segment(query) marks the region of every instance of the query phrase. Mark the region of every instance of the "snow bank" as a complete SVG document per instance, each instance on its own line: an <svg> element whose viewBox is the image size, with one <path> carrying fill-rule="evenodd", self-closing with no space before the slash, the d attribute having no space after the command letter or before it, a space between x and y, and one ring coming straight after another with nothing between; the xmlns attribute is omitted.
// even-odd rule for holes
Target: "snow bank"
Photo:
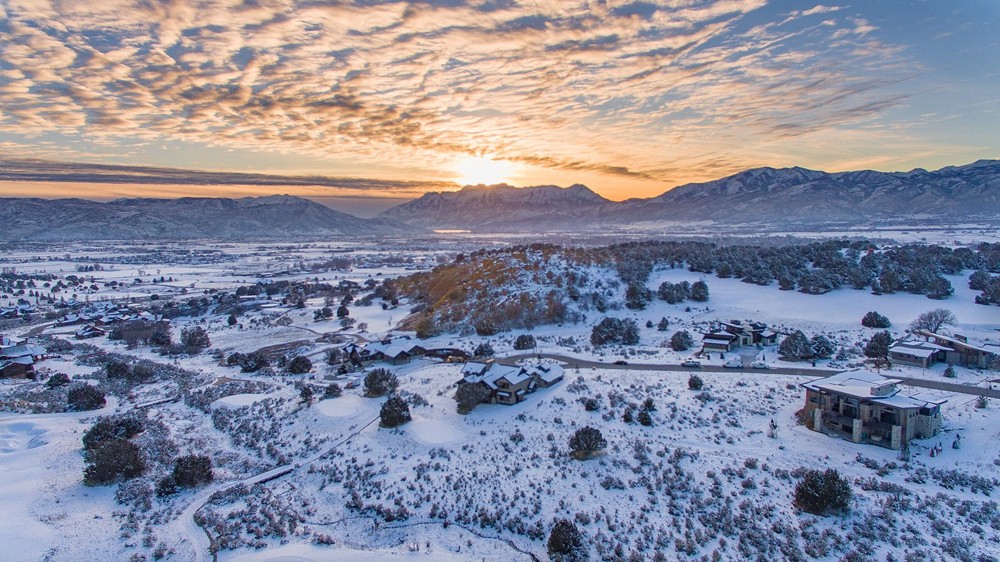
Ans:
<svg viewBox="0 0 1000 562"><path fill-rule="evenodd" d="M336 418L343 418L356 416L362 410L364 399L355 395L345 395L338 398L323 400L317 403L314 407L316 411L325 416Z"/></svg>
<svg viewBox="0 0 1000 562"><path fill-rule="evenodd" d="M408 432L413 439L423 444L436 446L454 443L460 440L465 436L464 433L454 426L443 421L424 419L416 419L405 426Z"/></svg>
<svg viewBox="0 0 1000 562"><path fill-rule="evenodd" d="M38 427L32 423L8 423L0 426L0 454L9 454L26 449L33 449L48 444L43 435L48 431Z"/></svg>

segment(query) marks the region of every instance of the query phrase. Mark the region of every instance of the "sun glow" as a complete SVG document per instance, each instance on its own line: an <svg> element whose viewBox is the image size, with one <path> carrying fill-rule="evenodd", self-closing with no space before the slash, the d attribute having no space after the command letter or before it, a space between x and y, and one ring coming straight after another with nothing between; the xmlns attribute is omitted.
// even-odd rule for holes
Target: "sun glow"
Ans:
<svg viewBox="0 0 1000 562"><path fill-rule="evenodd" d="M487 157L466 157L456 162L454 166L455 171L458 176L457 182L462 185L470 185L483 184L490 185L509 182L514 168L513 164L508 161L500 161Z"/></svg>

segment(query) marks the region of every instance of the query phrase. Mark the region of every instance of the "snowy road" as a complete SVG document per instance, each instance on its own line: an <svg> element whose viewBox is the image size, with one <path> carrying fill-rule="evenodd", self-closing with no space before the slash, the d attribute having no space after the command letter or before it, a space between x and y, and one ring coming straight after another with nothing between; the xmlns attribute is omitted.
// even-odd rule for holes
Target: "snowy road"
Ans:
<svg viewBox="0 0 1000 562"><path fill-rule="evenodd" d="M825 377L843 371L836 371L816 369L772 368L765 370L737 369L714 366L706 366L695 368L684 367L678 364L619 364L588 360L557 354L542 353L540 354L520 354L497 358L501 361L512 364L518 361L532 359L549 359L564 363L568 369L578 368L596 368L614 370L669 371L696 373L759 374L758 373L794 376ZM891 378L897 379L910 386L977 396L983 395L989 398L1000 398L1000 390L950 382L906 377L891 374Z"/></svg>
<svg viewBox="0 0 1000 562"><path fill-rule="evenodd" d="M215 492L225 491L241 484L251 487L255 484L271 481L301 469L331 453L380 419L375 417L333 445L310 457L298 461L292 464L283 465L241 480L222 483L199 491L171 525L174 534L193 550L177 554L183 554L182 559L200 562L207 559L207 555L213 554L213 547L207 531L195 522L195 515L210 499Z"/></svg>

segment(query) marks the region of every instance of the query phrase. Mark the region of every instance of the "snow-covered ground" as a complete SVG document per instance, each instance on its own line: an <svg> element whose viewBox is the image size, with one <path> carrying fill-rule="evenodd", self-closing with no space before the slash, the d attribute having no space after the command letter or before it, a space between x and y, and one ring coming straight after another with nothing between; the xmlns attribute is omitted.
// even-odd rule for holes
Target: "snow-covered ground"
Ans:
<svg viewBox="0 0 1000 562"><path fill-rule="evenodd" d="M76 381L102 377L101 368L86 358L98 350L154 362L186 373L133 386L112 397L105 411L26 415L0 412L0 499L5 515L0 537L15 560L207 559L207 536L194 522L195 513L221 547L220 560L236 562L350 560L545 560L545 541L555 518L569 518L580 528L595 559L752 559L906 559L971 560L1000 553L1000 510L994 502L1000 482L1000 403L978 409L975 394L943 394L945 429L936 439L914 442L909 463L892 450L827 437L798 425L795 413L803 407L802 375L698 371L706 386L700 391L688 390L688 373L677 370L568 368L563 383L534 393L518 406L481 405L467 416L458 415L452 398L460 367L425 358L392 368L411 401L412 421L395 430L374 423L385 398L364 398L361 388L346 389L339 398L323 398L327 383L349 381L323 362L330 332L356 342L412 334L395 330L411 305L349 304L350 316L368 329L343 328L338 320L313 320L324 299L313 298L301 309L281 305L244 313L232 327L224 314L173 320L172 335L196 324L208 329L213 348L196 356L162 357L146 345L133 349L101 337L39 364L46 374L64 372ZM601 315L591 310L585 322L532 329L539 346L530 351L596 361L676 365L697 351L674 352L665 343L677 329L698 335L716 321L762 321L777 329L822 333L851 353L847 360L819 360L817 370L861 362L857 347L875 332L860 325L861 316L873 310L889 317L896 337L919 313L942 306L959 319L952 331L996 342L1000 308L975 305L964 276L949 277L956 294L943 302L907 294L877 296L844 288L818 297L673 269L654 270L647 286L654 291L662 282L706 281L711 300L670 305L655 299L645 310L611 309L606 315L635 319L640 327L639 346L594 348L589 333ZM267 279L354 280L390 277L432 267L446 250L412 250L410 264L395 259L402 251L372 247L355 249L353 270L310 273L295 270L295 263L326 260L352 248L314 245L270 254L249 243L225 249L230 258L207 263L120 263L94 274L103 286L91 299L178 293L187 286L189 297ZM152 458L147 475L127 485L84 487L81 437L99 414L134 411L137 405L180 397L145 409L148 422L182 454L198 453L212 456L215 482L162 499L152 492L171 466ZM795 512L790 499L802 468L835 468L851 480L856 502L850 515L821 518ZM221 364L228 354L284 345L312 359L312 373L288 376L280 368L251 374ZM958 367L955 379L944 379L944 364L925 369L897 365L883 374L988 387L995 373ZM488 341L499 356L512 355L515 332L488 337L445 334L418 342L423 346L471 348ZM598 428L609 443L602 454L586 462L569 457L569 436L584 425ZM16 257L18 270L69 273L81 263L56 252ZM782 367L810 370L811 364L779 361L774 346L731 353ZM40 399L43 383L0 384L0 398ZM647 398L652 401L651 426L623 420L626 410L637 416ZM136 276L145 282L118 290L103 287L109 279L130 283ZM90 247L91 262L123 256ZM175 277L174 290L148 282L160 276ZM299 399L303 382L316 390L311 404ZM726 360L715 354L701 363L716 367ZM666 332L645 326L668 318ZM583 408L586 397L598 402L596 412ZM68 329L51 327L41 333L66 335ZM941 442L944 453L931 457L929 448ZM932 392L906 387L905 394ZM9 334L26 335L31 325Z"/></svg>

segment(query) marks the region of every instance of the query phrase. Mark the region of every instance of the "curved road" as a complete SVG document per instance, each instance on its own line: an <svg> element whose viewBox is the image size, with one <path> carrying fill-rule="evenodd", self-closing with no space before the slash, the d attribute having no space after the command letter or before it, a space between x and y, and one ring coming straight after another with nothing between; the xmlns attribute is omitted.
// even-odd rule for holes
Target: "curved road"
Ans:
<svg viewBox="0 0 1000 562"><path fill-rule="evenodd" d="M836 371L820 369L806 369L781 367L764 370L726 368L719 366L704 366L697 368L689 368L676 364L619 364L588 360L563 355L546 353L512 355L497 359L500 361L512 364L517 361L540 358L554 360L565 364L567 368L596 368L617 370L674 371L693 373L703 372L745 374L772 374L792 376L825 377L844 371ZM886 377L897 379L910 386L977 396L982 395L991 398L1000 398L1000 389L985 388L938 380L904 377L893 374Z"/></svg>

